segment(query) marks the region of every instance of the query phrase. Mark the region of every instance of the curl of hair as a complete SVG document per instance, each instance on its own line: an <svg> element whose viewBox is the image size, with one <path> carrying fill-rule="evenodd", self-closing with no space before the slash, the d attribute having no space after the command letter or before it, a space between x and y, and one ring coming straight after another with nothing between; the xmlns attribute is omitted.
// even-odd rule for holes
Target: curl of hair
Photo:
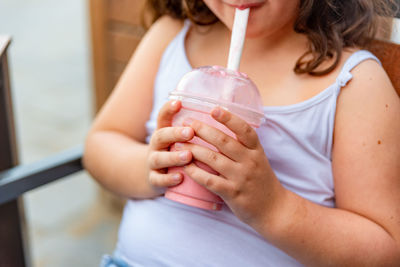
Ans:
<svg viewBox="0 0 400 267"><path fill-rule="evenodd" d="M151 17L150 24L156 20L163 15L169 15L174 18L181 19L190 19L194 24L201 25L210 25L218 22L218 18L212 13L202 0L147 0L145 7L145 12L142 14L149 13ZM143 22L144 26L149 27L148 23Z"/></svg>
<svg viewBox="0 0 400 267"><path fill-rule="evenodd" d="M356 47L365 48L375 36L378 29L380 16L393 16L397 10L397 6L395 0L300 0L299 14L294 24L294 30L299 33L305 34L309 41L309 48L297 61L294 67L294 72L298 74L307 73L311 75L319 76L327 74L337 67L343 51L344 47ZM194 23L198 25L209 25L217 22L218 18L209 10L202 0L147 0L146 10L151 12L152 22L163 15L169 15L175 18L182 19L189 19ZM321 64L326 61L334 59L332 64L321 70Z"/></svg>
<svg viewBox="0 0 400 267"><path fill-rule="evenodd" d="M308 37L310 46L308 51L297 60L294 70L297 74L306 73L319 76L326 74L335 69L338 64L341 57L343 48L348 47L356 47L365 48L374 38L378 29L379 23L379 16L393 16L396 7L394 1L388 0L302 0L300 3L300 9L298 17L294 25L294 30L299 33L303 33ZM334 59L332 64L326 68L321 70L317 70L324 61L330 59Z"/></svg>

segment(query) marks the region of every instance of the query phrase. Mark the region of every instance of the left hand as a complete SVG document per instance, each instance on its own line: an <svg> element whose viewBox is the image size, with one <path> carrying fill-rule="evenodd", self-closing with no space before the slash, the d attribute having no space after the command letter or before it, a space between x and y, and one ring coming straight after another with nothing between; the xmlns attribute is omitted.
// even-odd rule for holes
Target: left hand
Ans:
<svg viewBox="0 0 400 267"><path fill-rule="evenodd" d="M237 140L231 137L217 129L199 121L194 120L185 124L193 129L196 136L213 145L220 151L216 152L202 146L190 143L178 144L177 149L182 150L191 150L194 159L206 164L219 173L219 176L210 173L200 168L192 162L184 167L185 172L197 182L221 197L227 204L238 218L253 227L257 228L257 225L268 223L274 213L278 208L284 190L270 166L268 160L260 143L257 135L254 129L243 120L236 116L221 108L217 107L212 112L212 117L220 123L224 125L236 135Z"/></svg>

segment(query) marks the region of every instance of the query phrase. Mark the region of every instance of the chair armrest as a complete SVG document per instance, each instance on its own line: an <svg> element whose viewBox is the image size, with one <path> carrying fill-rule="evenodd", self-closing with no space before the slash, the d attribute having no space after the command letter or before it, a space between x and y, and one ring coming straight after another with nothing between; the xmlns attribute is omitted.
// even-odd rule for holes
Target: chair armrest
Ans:
<svg viewBox="0 0 400 267"><path fill-rule="evenodd" d="M74 173L82 170L83 168L81 161L83 150L83 145L80 145L64 151L34 163L19 165L9 169L0 172L0 205L4 203L17 198L24 193L28 191L49 183Z"/></svg>

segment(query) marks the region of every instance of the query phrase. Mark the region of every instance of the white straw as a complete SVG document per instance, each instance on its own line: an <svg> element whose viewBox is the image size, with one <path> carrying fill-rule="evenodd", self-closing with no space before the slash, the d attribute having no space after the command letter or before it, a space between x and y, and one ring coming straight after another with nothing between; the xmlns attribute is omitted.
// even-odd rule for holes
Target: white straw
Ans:
<svg viewBox="0 0 400 267"><path fill-rule="evenodd" d="M228 69L238 71L239 69L240 62L244 43L247 25L250 8L243 9L245 10L236 9L235 14L234 22L232 30L231 41L228 62L227 67Z"/></svg>

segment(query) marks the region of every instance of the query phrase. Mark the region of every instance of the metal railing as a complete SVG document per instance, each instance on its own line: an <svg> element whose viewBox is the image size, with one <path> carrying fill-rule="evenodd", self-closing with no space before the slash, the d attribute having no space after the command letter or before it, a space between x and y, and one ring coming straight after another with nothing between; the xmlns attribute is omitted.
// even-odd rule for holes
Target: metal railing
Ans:
<svg viewBox="0 0 400 267"><path fill-rule="evenodd" d="M10 85L9 78L7 56L7 50L10 43L10 37L0 35L0 267L20 267L31 266L29 254L29 246L26 235L26 228L23 204L20 197L26 192L79 171L83 169L81 161L84 146L80 145L34 163L18 165L18 157L17 153Z"/></svg>
<svg viewBox="0 0 400 267"><path fill-rule="evenodd" d="M67 150L34 163L19 165L1 172L0 173L0 205L9 201L16 199L26 192L64 177L79 171L83 169L81 162L81 159L83 151L82 145Z"/></svg>

